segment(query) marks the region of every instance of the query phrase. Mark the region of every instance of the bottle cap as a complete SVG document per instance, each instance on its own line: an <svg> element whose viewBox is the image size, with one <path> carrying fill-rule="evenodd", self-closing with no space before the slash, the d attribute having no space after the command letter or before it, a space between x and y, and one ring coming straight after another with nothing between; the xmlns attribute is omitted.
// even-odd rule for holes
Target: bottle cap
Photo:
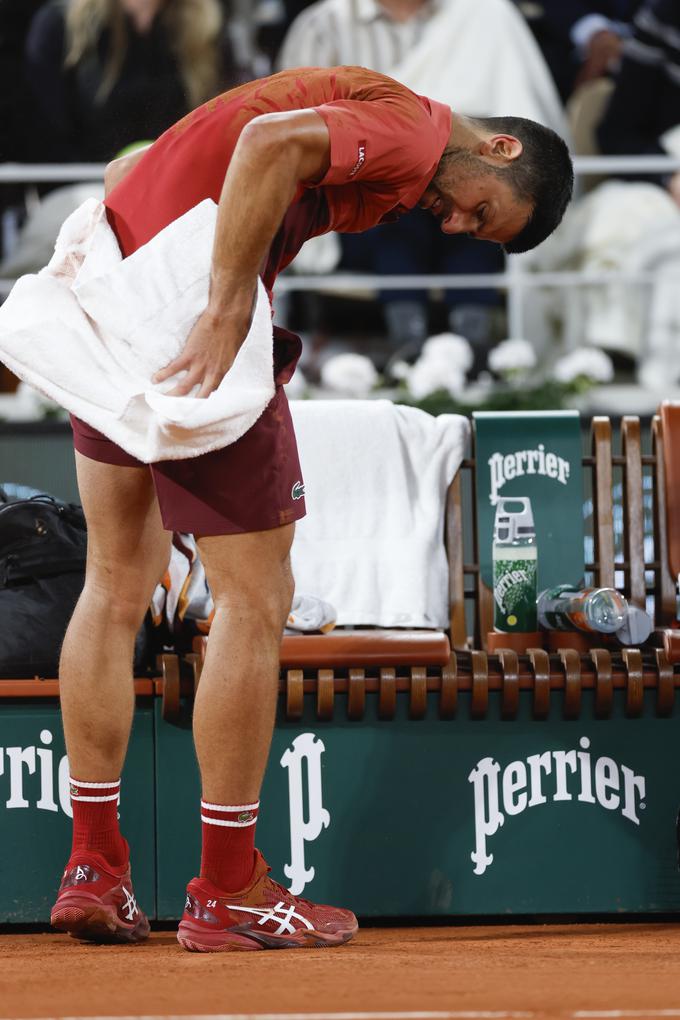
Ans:
<svg viewBox="0 0 680 1020"><path fill-rule="evenodd" d="M503 543L510 543L535 538L535 530L530 498L522 497L499 498L496 508L494 524L494 542Z"/></svg>
<svg viewBox="0 0 680 1020"><path fill-rule="evenodd" d="M633 606L628 606L626 612L626 617L623 626L615 632L615 636L622 645L638 645L646 641L650 634L652 629L652 621L648 614L643 610Z"/></svg>

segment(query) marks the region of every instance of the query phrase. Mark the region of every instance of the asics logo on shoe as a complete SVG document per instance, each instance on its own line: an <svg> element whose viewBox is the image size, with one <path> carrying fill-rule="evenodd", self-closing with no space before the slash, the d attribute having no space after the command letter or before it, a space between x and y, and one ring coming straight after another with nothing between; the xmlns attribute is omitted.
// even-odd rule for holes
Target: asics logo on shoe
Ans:
<svg viewBox="0 0 680 1020"><path fill-rule="evenodd" d="M125 895L126 901L122 908L125 913L125 916L128 921L132 921L135 914L139 913L135 898L131 891L128 890L124 884L121 889Z"/></svg>
<svg viewBox="0 0 680 1020"><path fill-rule="evenodd" d="M293 485L291 492L292 500L297 500L302 499L305 493L305 489L304 485L300 480Z"/></svg>
<svg viewBox="0 0 680 1020"><path fill-rule="evenodd" d="M295 911L294 905L288 906L282 901L268 910L226 904L228 911L238 911L248 913L259 917L258 925L262 926L269 922L280 922L275 934L279 935L285 932L291 934L298 930L292 922L293 917L302 922L307 929L313 930L313 926L308 919Z"/></svg>

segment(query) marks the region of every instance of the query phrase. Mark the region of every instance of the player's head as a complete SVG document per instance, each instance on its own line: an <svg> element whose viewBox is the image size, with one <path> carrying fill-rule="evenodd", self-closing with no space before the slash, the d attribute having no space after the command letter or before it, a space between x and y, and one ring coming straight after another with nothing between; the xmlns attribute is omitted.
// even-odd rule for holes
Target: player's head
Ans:
<svg viewBox="0 0 680 1020"><path fill-rule="evenodd" d="M509 253L527 251L542 242L558 225L572 196L573 184L573 168L566 144L554 131L530 120L512 117L470 119L454 116L452 140L445 150L434 177L420 201L421 206L430 209L440 220L445 233L468 233L476 237L501 243Z"/></svg>

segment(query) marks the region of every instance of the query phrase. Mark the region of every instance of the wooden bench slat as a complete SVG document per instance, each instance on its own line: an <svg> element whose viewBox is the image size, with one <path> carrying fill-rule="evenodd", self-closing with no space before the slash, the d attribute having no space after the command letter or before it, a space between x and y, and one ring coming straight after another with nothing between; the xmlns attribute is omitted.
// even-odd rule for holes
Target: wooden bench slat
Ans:
<svg viewBox="0 0 680 1020"><path fill-rule="evenodd" d="M451 642L454 648L467 648L467 629L465 609L463 523L461 476L460 470L450 485L447 493L445 538L449 567L449 597Z"/></svg>
<svg viewBox="0 0 680 1020"><path fill-rule="evenodd" d="M59 696L59 681L55 678L48 678L42 679L37 677L32 679L0 679L0 698L25 698L29 699L42 698L54 698ZM134 681L135 693L137 697L152 696L159 692L157 683L154 678L136 678Z"/></svg>
<svg viewBox="0 0 680 1020"><path fill-rule="evenodd" d="M655 558L659 564L656 575L655 598L655 626L671 625L674 621L676 614L676 579L671 572L669 561L666 507L666 479L664 461L664 426L660 416L655 416L652 422L652 443L655 456L653 496Z"/></svg>
<svg viewBox="0 0 680 1020"><path fill-rule="evenodd" d="M625 556L628 562L629 599L632 604L642 609L646 608L646 596L644 550L643 487L641 451L641 434L639 417L627 416L622 419L621 432L622 452L625 458L623 499Z"/></svg>
<svg viewBox="0 0 680 1020"><path fill-rule="evenodd" d="M593 498L595 559L599 565L595 582L598 587L614 587L615 574L613 517L612 436L611 424L609 418L597 415L592 421L592 450L595 461L593 484Z"/></svg>

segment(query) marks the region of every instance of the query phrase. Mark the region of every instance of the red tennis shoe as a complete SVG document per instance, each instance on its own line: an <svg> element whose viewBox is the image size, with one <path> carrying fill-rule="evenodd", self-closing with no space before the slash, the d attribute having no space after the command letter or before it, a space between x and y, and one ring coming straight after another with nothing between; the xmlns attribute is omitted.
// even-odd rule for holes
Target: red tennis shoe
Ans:
<svg viewBox="0 0 680 1020"><path fill-rule="evenodd" d="M65 869L57 898L51 913L52 926L75 937L95 942L115 942L132 943L141 941L149 935L149 922L137 904L132 887L129 862L124 868L113 868L98 852L82 850L72 855Z"/></svg>
<svg viewBox="0 0 680 1020"><path fill-rule="evenodd" d="M255 869L247 889L234 894L224 893L205 878L194 878L188 886L184 913L178 929L178 941L187 951L214 952L287 948L315 948L339 945L351 939L359 927L353 913L348 910L315 904L294 895L268 877L269 868L260 853L256 851Z"/></svg>

